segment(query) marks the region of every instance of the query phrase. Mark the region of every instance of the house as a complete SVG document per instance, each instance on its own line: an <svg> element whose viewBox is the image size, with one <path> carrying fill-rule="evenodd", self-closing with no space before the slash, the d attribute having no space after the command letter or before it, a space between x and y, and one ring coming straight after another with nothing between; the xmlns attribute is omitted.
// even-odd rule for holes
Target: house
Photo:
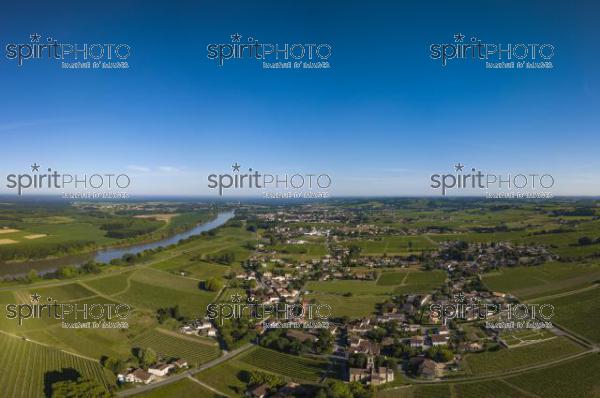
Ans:
<svg viewBox="0 0 600 398"><path fill-rule="evenodd" d="M247 395L250 397L255 398L262 398L266 397L268 392L269 388L268 384L264 383L259 385L248 391Z"/></svg>
<svg viewBox="0 0 600 398"><path fill-rule="evenodd" d="M360 353L368 355L374 355L376 356L380 354L380 349L379 345L368 340L363 340L361 339L358 344L353 350L352 353Z"/></svg>
<svg viewBox="0 0 600 398"><path fill-rule="evenodd" d="M380 367L378 371L373 368L371 371L370 384L375 385L375 386L394 381L394 374L393 370L386 367Z"/></svg>
<svg viewBox="0 0 600 398"><path fill-rule="evenodd" d="M181 358L177 360L172 363L179 368L188 367L188 362L184 359Z"/></svg>
<svg viewBox="0 0 600 398"><path fill-rule="evenodd" d="M317 337L309 333L304 332L299 330L290 329L286 331L286 336L289 338L294 338L298 340L303 343L304 342L308 340L314 343L317 339Z"/></svg>
<svg viewBox="0 0 600 398"><path fill-rule="evenodd" d="M167 375L169 371L175 367L175 365L171 364L166 364L162 363L164 364L157 364L152 366L148 368L148 373L152 374L153 375L162 377Z"/></svg>
<svg viewBox="0 0 600 398"><path fill-rule="evenodd" d="M368 376L368 372L367 374L366 369L358 368L349 368L349 382L353 382L357 381L359 382L365 380Z"/></svg>
<svg viewBox="0 0 600 398"><path fill-rule="evenodd" d="M441 326L437 328L437 334L440 335L445 336L449 335L449 330L447 326Z"/></svg>
<svg viewBox="0 0 600 398"><path fill-rule="evenodd" d="M302 393L302 387L300 384L292 382L288 382L287 384L279 389L276 394L271 397L274 398L287 398L297 396L303 396Z"/></svg>
<svg viewBox="0 0 600 398"><path fill-rule="evenodd" d="M125 381L139 383L148 384L155 380L155 376L143 370L138 368L126 375Z"/></svg>
<svg viewBox="0 0 600 398"><path fill-rule="evenodd" d="M207 336L212 337L216 337L217 335L218 330L216 328L212 327L206 330L206 332Z"/></svg>
<svg viewBox="0 0 600 398"><path fill-rule="evenodd" d="M424 344L424 340L423 336L415 336L410 339L410 344L411 348L422 348Z"/></svg>
<svg viewBox="0 0 600 398"><path fill-rule="evenodd" d="M367 359L367 368L349 368L348 373L348 382L366 382L367 384L378 385L394 381L394 374L393 370L382 366L376 369L374 362L374 357L370 355Z"/></svg>
<svg viewBox="0 0 600 398"><path fill-rule="evenodd" d="M421 363L418 368L418 374L426 378L433 378L437 377L437 366L436 364L433 360L429 359L424 359Z"/></svg>
<svg viewBox="0 0 600 398"><path fill-rule="evenodd" d="M438 335L435 335L431 336L431 345L434 346L447 345L447 338L444 336Z"/></svg>

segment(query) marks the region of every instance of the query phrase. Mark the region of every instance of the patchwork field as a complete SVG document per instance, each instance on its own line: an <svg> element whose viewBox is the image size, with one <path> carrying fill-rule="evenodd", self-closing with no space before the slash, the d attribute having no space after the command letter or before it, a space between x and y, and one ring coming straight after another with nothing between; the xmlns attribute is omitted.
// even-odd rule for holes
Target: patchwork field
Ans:
<svg viewBox="0 0 600 398"><path fill-rule="evenodd" d="M361 248L361 255L378 256L386 254L389 255L402 255L415 254L424 251L430 250L436 247L436 245L426 238L421 236L386 236L375 240L366 238L361 240L351 240L346 243L347 246L357 246Z"/></svg>
<svg viewBox="0 0 600 398"><path fill-rule="evenodd" d="M425 293L439 286L444 282L446 275L444 271L438 270L433 271L400 271L384 272L377 281L343 280L317 281L311 281L306 284L306 289L312 292L335 294L351 293L354 295L387 295L392 294Z"/></svg>

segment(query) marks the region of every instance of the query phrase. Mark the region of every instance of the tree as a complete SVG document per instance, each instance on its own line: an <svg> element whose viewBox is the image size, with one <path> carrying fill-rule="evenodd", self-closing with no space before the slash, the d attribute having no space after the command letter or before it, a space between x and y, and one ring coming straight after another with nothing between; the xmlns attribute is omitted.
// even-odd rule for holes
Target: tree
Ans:
<svg viewBox="0 0 600 398"><path fill-rule="evenodd" d="M578 243L580 246L584 246L589 245L593 243L592 239L586 236L585 236L578 239Z"/></svg>
<svg viewBox="0 0 600 398"><path fill-rule="evenodd" d="M204 286L205 290L212 291L218 291L223 288L224 285L222 280L220 278L216 278L212 277L214 278L210 278L204 282L203 286Z"/></svg>
<svg viewBox="0 0 600 398"><path fill-rule="evenodd" d="M25 278L25 281L28 283L32 283L38 280L39 278L38 274L36 270L32 269L27 274Z"/></svg>
<svg viewBox="0 0 600 398"><path fill-rule="evenodd" d="M145 368L157 362L157 355L155 351L151 348L147 348L145 349L141 349L138 353L138 357L140 361L140 365Z"/></svg>
<svg viewBox="0 0 600 398"><path fill-rule="evenodd" d="M61 381L52 384L52 398L113 398L115 396L93 380L79 378L75 381Z"/></svg>

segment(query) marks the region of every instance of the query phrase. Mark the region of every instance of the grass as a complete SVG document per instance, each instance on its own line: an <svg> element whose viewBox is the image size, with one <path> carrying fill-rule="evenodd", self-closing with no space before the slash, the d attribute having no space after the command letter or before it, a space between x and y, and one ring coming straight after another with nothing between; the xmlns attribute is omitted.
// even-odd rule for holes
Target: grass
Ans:
<svg viewBox="0 0 600 398"><path fill-rule="evenodd" d="M307 296L308 299L314 299L321 304L327 304L331 307L332 313L332 317L340 317L347 316L351 318L358 318L373 315L375 311L376 304L383 301L381 296L366 295L347 297L337 294L316 293Z"/></svg>
<svg viewBox="0 0 600 398"><path fill-rule="evenodd" d="M134 396L140 398L154 398L177 397L213 398L222 397L222 396L211 391L190 379L183 379L178 381L152 390L148 392L142 393Z"/></svg>
<svg viewBox="0 0 600 398"><path fill-rule="evenodd" d="M387 295L392 294L394 290L393 286L378 286L375 281L345 280L331 280L329 281L309 281L306 285L306 289L312 292L334 294L340 294L351 293L356 296L363 295Z"/></svg>
<svg viewBox="0 0 600 398"><path fill-rule="evenodd" d="M287 377L293 379L314 382L318 381L323 375L329 365L326 361L310 359L286 354L260 347L257 347L239 356L239 361L257 368Z"/></svg>
<svg viewBox="0 0 600 398"><path fill-rule="evenodd" d="M306 284L306 289L312 292L322 293L337 294L351 293L356 296L361 295L383 295L417 293L424 293L428 292L442 284L446 277L445 271L436 270L434 271L414 271L392 272L384 272L378 281L342 280L318 281L311 281ZM406 272L408 272L408 276L404 279ZM400 281L396 284L391 282ZM383 278L382 282L379 281Z"/></svg>
<svg viewBox="0 0 600 398"><path fill-rule="evenodd" d="M352 240L346 243L347 246L355 245L361 248L361 255L379 256L384 254L391 255L405 255L433 249L437 246L426 238L421 236L385 236L381 238L374 240L363 239L359 240Z"/></svg>
<svg viewBox="0 0 600 398"><path fill-rule="evenodd" d="M549 398L567 398L571 397L584 398L591 398L600 396L600 386L598 380L598 374L600 374L600 355L596 353L579 358L547 368L536 370L512 377L506 378L506 381L526 391L536 394L540 397Z"/></svg>
<svg viewBox="0 0 600 398"><path fill-rule="evenodd" d="M600 288L597 288L555 298L544 299L544 303L546 303L554 306L555 314L552 321L596 343L600 342L600 317L598 314L600 307Z"/></svg>
<svg viewBox="0 0 600 398"><path fill-rule="evenodd" d="M561 263L553 262L537 266L505 268L500 271L489 274L483 276L483 281L488 288L493 291L507 292L522 299L529 299L562 292L588 286L595 280L600 278L600 264L593 264Z"/></svg>
<svg viewBox="0 0 600 398"><path fill-rule="evenodd" d="M377 281L377 285L384 286L389 286L398 285L402 284L407 277L408 271L394 271L390 272L383 272Z"/></svg>
<svg viewBox="0 0 600 398"><path fill-rule="evenodd" d="M188 289L179 289L160 286L161 279L157 279L152 284L131 280L131 287L125 292L114 297L116 301L127 303L138 309L146 309L154 312L159 308L179 306L181 313L185 316L192 318L199 318L203 316L207 305L214 299L215 293L203 291L198 289L191 291Z"/></svg>
<svg viewBox="0 0 600 398"><path fill-rule="evenodd" d="M30 342L13 337L0 334L0 362L3 368L0 374L0 396L15 398L37 398L43 396L52 382L60 378L67 376L72 377L78 374L86 378L92 379L105 386L114 382L98 362L68 354L57 349Z"/></svg>
<svg viewBox="0 0 600 398"><path fill-rule="evenodd" d="M78 283L72 283L51 287L35 289L36 288L29 289L28 295L35 293L41 294L41 300L46 300L47 298L51 298L60 302L70 301L95 296L96 294Z"/></svg>
<svg viewBox="0 0 600 398"><path fill-rule="evenodd" d="M577 353L583 351L583 348L565 337L558 337L553 339L518 347L468 355L464 357L468 368L473 375L479 375L509 370L545 362Z"/></svg>
<svg viewBox="0 0 600 398"><path fill-rule="evenodd" d="M85 282L85 284L103 294L108 295L113 295L122 292L126 290L128 286L128 279L133 272L125 272L114 275L109 275L105 277L89 280Z"/></svg>
<svg viewBox="0 0 600 398"><path fill-rule="evenodd" d="M197 366L216 358L220 355L218 347L196 342L190 339L182 338L177 337L157 331L152 331L138 337L134 341L134 346L146 348L149 347L164 357L182 358L188 361L191 365Z"/></svg>
<svg viewBox="0 0 600 398"><path fill-rule="evenodd" d="M489 381L453 384L452 387L456 396L463 398L530 398L531 396L524 393L504 382L499 380L489 380Z"/></svg>
<svg viewBox="0 0 600 398"><path fill-rule="evenodd" d="M247 385L241 378L241 372L247 370L247 366L235 360L230 360L211 368L205 370L199 373L195 376L197 379L218 390L231 396L244 396Z"/></svg>

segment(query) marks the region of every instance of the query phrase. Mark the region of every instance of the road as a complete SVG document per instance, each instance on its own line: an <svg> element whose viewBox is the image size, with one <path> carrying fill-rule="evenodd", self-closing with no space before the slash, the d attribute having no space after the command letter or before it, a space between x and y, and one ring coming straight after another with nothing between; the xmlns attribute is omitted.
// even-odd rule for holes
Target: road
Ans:
<svg viewBox="0 0 600 398"><path fill-rule="evenodd" d="M117 393L117 396L122 397L129 397L141 393L146 392L165 385L191 377L200 372L207 369L218 365L228 360L253 347L253 344L249 343L220 357L204 364L199 367L191 369L176 375L170 376L161 381L122 391Z"/></svg>

